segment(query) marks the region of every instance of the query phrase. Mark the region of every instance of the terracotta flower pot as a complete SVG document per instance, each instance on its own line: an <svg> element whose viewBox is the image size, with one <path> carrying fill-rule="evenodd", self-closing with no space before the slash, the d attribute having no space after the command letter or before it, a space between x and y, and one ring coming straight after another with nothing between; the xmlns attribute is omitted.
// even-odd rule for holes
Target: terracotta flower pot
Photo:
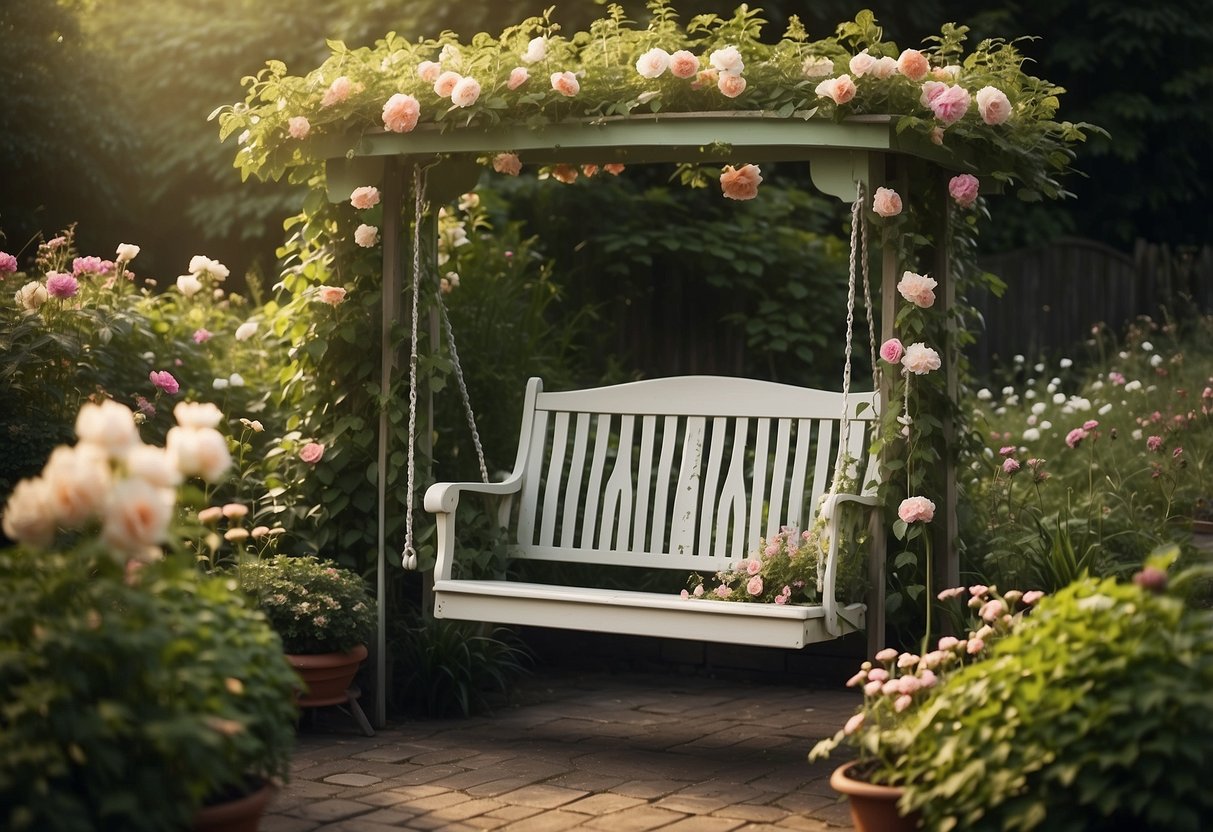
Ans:
<svg viewBox="0 0 1213 832"><path fill-rule="evenodd" d="M239 798L203 807L196 813L193 825L193 832L257 832L263 812L273 797L276 790L270 782L264 782L258 790Z"/></svg>
<svg viewBox="0 0 1213 832"><path fill-rule="evenodd" d="M836 769L831 776L829 785L837 791L848 796L853 821L857 832L909 832L918 828L921 819L917 812L907 817L899 813L897 803L903 792L902 788L873 784L851 777L850 772L858 761L853 761Z"/></svg>
<svg viewBox="0 0 1213 832"><path fill-rule="evenodd" d="M359 645L350 651L319 654L286 654L287 660L303 679L307 686L297 699L300 707L314 707L344 703L348 701L347 693L360 664L369 655L365 645Z"/></svg>

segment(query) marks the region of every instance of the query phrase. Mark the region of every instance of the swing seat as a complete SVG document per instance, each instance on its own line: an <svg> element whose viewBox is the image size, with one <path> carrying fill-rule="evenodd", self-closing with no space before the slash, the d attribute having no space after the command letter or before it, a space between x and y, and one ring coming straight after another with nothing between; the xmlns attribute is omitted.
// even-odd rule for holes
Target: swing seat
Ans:
<svg viewBox="0 0 1213 832"><path fill-rule="evenodd" d="M831 486L841 433L842 394L755 380L706 376L685 376L565 392L545 392L540 378L528 381L515 469L504 481L493 483L436 483L428 489L423 504L438 522L433 611L436 617L795 649L865 628L865 604L837 600L838 524L845 503L874 508L877 459L866 451L879 421L874 393L851 394L846 402L851 413L847 452L858 464L862 494L834 494L826 499L830 546L821 583L821 603L809 606L681 598L677 590L657 592L621 586L626 571L674 570L684 578L694 571L709 576L756 552L761 538L774 536L783 526L808 529ZM483 495L495 502L498 522L508 533L509 574L490 579L470 575L457 560L457 510L465 493ZM869 560L884 537L880 512L870 512ZM566 565L539 569L549 580L511 580L539 560Z"/></svg>

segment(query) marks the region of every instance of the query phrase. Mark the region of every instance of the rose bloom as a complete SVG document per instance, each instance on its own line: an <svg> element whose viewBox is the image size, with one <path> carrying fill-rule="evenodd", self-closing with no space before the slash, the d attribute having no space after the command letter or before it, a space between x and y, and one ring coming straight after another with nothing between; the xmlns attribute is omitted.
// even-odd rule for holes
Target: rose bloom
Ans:
<svg viewBox="0 0 1213 832"><path fill-rule="evenodd" d="M182 482L182 475L165 449L149 445L138 444L127 453L124 460L128 474L133 477L138 477L160 488L174 488Z"/></svg>
<svg viewBox="0 0 1213 832"><path fill-rule="evenodd" d="M687 50L678 50L669 56L669 68L672 76L682 79L687 79L695 76L699 69L699 58Z"/></svg>
<svg viewBox="0 0 1213 832"><path fill-rule="evenodd" d="M900 73L911 80L917 82L925 78L930 69L929 62L925 55L917 49L905 49L897 60L897 68Z"/></svg>
<svg viewBox="0 0 1213 832"><path fill-rule="evenodd" d="M40 478L26 479L19 481L10 495L3 512L2 527L5 535L12 540L37 548L46 548L53 542L55 530L55 519L51 495L47 482Z"/></svg>
<svg viewBox="0 0 1213 832"><path fill-rule="evenodd" d="M649 50L641 55L636 64L636 70L643 77L647 79L655 79L664 73L669 66L671 56L663 49L657 47Z"/></svg>
<svg viewBox="0 0 1213 832"><path fill-rule="evenodd" d="M188 268L188 272L195 275L209 274L215 279L220 282L224 281L230 274L230 270L220 262L202 255L196 255L191 258Z"/></svg>
<svg viewBox="0 0 1213 832"><path fill-rule="evenodd" d="M306 444L300 451L299 454L300 459L308 464L316 464L322 459L325 448L323 444L311 442Z"/></svg>
<svg viewBox="0 0 1213 832"><path fill-rule="evenodd" d="M179 426L190 428L216 428L223 418L222 412L214 403L192 402L180 402L174 406L173 413L175 420Z"/></svg>
<svg viewBox="0 0 1213 832"><path fill-rule="evenodd" d="M881 217L891 217L900 214L903 206L902 201L898 193L892 189L881 187L876 189L873 199L873 210Z"/></svg>
<svg viewBox="0 0 1213 832"><path fill-rule="evenodd" d="M74 447L60 446L53 451L42 472L42 479L45 483L50 500L50 509L59 524L71 528L77 528L99 515L112 480L108 458L104 450L87 442L82 442Z"/></svg>
<svg viewBox="0 0 1213 832"><path fill-rule="evenodd" d="M169 371L151 371L149 374L149 379L154 386L170 395L174 395L179 392L179 384Z"/></svg>
<svg viewBox="0 0 1213 832"><path fill-rule="evenodd" d="M67 273L49 272L47 276L46 289L49 296L61 299L71 298L79 292L79 283L75 277Z"/></svg>
<svg viewBox="0 0 1213 832"><path fill-rule="evenodd" d="M376 245L378 241L378 227L366 224L360 224L354 233L354 239L356 244L362 247L372 247Z"/></svg>
<svg viewBox="0 0 1213 832"><path fill-rule="evenodd" d="M420 79L426 83L433 84L437 79L441 71L441 66L438 62L432 61L421 61L417 67L417 73Z"/></svg>
<svg viewBox="0 0 1213 832"><path fill-rule="evenodd" d="M102 540L110 546L130 554L141 553L149 547L161 542L166 538L173 507L173 491L156 487L142 479L129 479L118 483L110 489L103 513Z"/></svg>
<svg viewBox="0 0 1213 832"><path fill-rule="evenodd" d="M909 271L905 271L897 286L897 290L905 300L921 308L928 308L932 306L935 300L934 290L937 286L937 281L929 276L921 275Z"/></svg>
<svg viewBox="0 0 1213 832"><path fill-rule="evenodd" d="M745 90L747 83L744 77L738 74L721 73L717 80L717 87L721 93L730 98L736 98Z"/></svg>
<svg viewBox="0 0 1213 832"><path fill-rule="evenodd" d="M747 582L747 592L752 596L760 596L763 590L763 581L761 575L755 575Z"/></svg>
<svg viewBox="0 0 1213 832"><path fill-rule="evenodd" d="M886 79L897 73L897 60L889 56L885 56L876 60L868 70L868 74L873 77L879 79Z"/></svg>
<svg viewBox="0 0 1213 832"><path fill-rule="evenodd" d="M47 288L38 281L30 281L14 294L14 298L17 305L27 312L35 312L48 298Z"/></svg>
<svg viewBox="0 0 1213 832"><path fill-rule="evenodd" d="M551 176L560 182L567 184L571 184L575 182L579 176L577 168L569 164L556 164L551 171Z"/></svg>
<svg viewBox="0 0 1213 832"><path fill-rule="evenodd" d="M975 202L979 193L979 180L971 174L961 174L950 179L948 187L949 193L961 208L970 208Z"/></svg>
<svg viewBox="0 0 1213 832"><path fill-rule="evenodd" d="M225 437L213 428L195 428L178 426L170 429L166 438L166 449L174 460L179 471L186 476L198 475L210 484L219 480L232 464Z"/></svg>
<svg viewBox="0 0 1213 832"><path fill-rule="evenodd" d="M347 291L344 287L322 286L318 288L317 296L317 300L335 307L340 304L346 299Z"/></svg>
<svg viewBox="0 0 1213 832"><path fill-rule="evenodd" d="M120 261L128 262L134 259L139 253L141 249L138 245L124 243L117 246L116 255Z"/></svg>
<svg viewBox="0 0 1213 832"><path fill-rule="evenodd" d="M347 76L340 76L332 82L322 98L320 107L327 107L346 101L354 89L354 84Z"/></svg>
<svg viewBox="0 0 1213 832"><path fill-rule="evenodd" d="M87 442L105 449L113 459L122 456L139 441L133 413L130 409L110 399L105 399L99 405L91 402L83 404L76 418L75 429L77 437L83 442Z"/></svg>
<svg viewBox="0 0 1213 832"><path fill-rule="evenodd" d="M818 96L830 98L837 106L847 103L853 99L856 93L856 88L850 76L845 74L833 79L823 81L814 89Z"/></svg>
<svg viewBox="0 0 1213 832"><path fill-rule="evenodd" d="M306 117L302 116L291 117L288 121L288 133L291 138L301 140L307 137L310 131L310 123Z"/></svg>
<svg viewBox="0 0 1213 832"><path fill-rule="evenodd" d="M397 133L411 132L417 126L420 110L420 105L416 98L411 95L396 93L389 98L382 108L382 120L386 130Z"/></svg>
<svg viewBox="0 0 1213 832"><path fill-rule="evenodd" d="M851 74L857 77L861 77L867 73L873 66L876 62L876 58L869 54L868 50L865 49L851 58L848 65Z"/></svg>
<svg viewBox="0 0 1213 832"><path fill-rule="evenodd" d="M970 105L970 96L967 90L958 85L956 86L947 86L931 99L929 106L937 118L946 125L953 124L965 115Z"/></svg>
<svg viewBox="0 0 1213 832"><path fill-rule="evenodd" d="M517 176L521 169L521 163L519 157L513 153L499 153L494 156L492 162L493 169L497 172L512 176Z"/></svg>
<svg viewBox="0 0 1213 832"><path fill-rule="evenodd" d="M910 524L921 521L925 523L933 520L936 507L933 501L923 496L912 496L903 500L898 508L898 516L903 522Z"/></svg>
<svg viewBox="0 0 1213 832"><path fill-rule="evenodd" d="M453 90L456 84L461 80L462 76L458 73L449 70L441 73L434 82L433 89L436 95L446 98L451 96Z"/></svg>
<svg viewBox="0 0 1213 832"><path fill-rule="evenodd" d="M364 186L357 188L351 192L350 199L350 204L355 208L361 210L370 209L379 203L380 199L380 192L373 186Z"/></svg>
<svg viewBox="0 0 1213 832"><path fill-rule="evenodd" d="M763 180L761 175L759 165L747 164L735 170L732 166L726 165L721 173L720 182L723 194L727 198L737 200L748 200L757 197L758 187Z"/></svg>
<svg viewBox="0 0 1213 832"><path fill-rule="evenodd" d="M744 69L744 63L738 49L734 46L728 46L723 49L713 51L709 57L709 64L720 73L729 74L740 74Z"/></svg>
<svg viewBox="0 0 1213 832"><path fill-rule="evenodd" d="M469 107L477 101L481 92L481 86L477 80L469 76L461 79L453 88L451 94L451 99L453 104L462 108Z"/></svg>
<svg viewBox="0 0 1213 832"><path fill-rule="evenodd" d="M7 274L17 272L18 264L16 258L12 255L6 252L0 252L0 274Z"/></svg>
<svg viewBox="0 0 1213 832"><path fill-rule="evenodd" d="M575 74L570 71L552 73L550 80L552 88L561 94L567 97L572 97L578 94L580 88L578 80Z"/></svg>
<svg viewBox="0 0 1213 832"><path fill-rule="evenodd" d="M532 64L543 60L546 55L546 41L544 37L535 37L529 41L527 49L521 56L521 60L525 63Z"/></svg>
<svg viewBox="0 0 1213 832"><path fill-rule="evenodd" d="M200 280L193 274L179 275L176 281L176 286L181 293L187 298L192 297L203 288Z"/></svg>
<svg viewBox="0 0 1213 832"><path fill-rule="evenodd" d="M901 341L896 338L890 338L881 345L880 350L880 355L882 359L891 364L898 364L901 360L904 354L904 347Z"/></svg>
<svg viewBox="0 0 1213 832"><path fill-rule="evenodd" d="M529 79L529 71L524 67L516 67L512 70L507 83L508 90L515 90L523 84Z"/></svg>
<svg viewBox="0 0 1213 832"><path fill-rule="evenodd" d="M991 86L985 86L975 94L975 98L981 118L987 125L996 125L1004 123L1011 117L1011 105L1006 95L1000 90Z"/></svg>
<svg viewBox="0 0 1213 832"><path fill-rule="evenodd" d="M941 360L937 352L920 341L908 346L902 359L902 366L910 373L922 375L940 368Z"/></svg>

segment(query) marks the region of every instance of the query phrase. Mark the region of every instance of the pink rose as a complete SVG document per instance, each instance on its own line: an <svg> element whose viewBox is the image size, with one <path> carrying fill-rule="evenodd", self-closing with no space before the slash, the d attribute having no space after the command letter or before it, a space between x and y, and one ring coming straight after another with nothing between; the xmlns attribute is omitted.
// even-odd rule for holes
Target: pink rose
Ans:
<svg viewBox="0 0 1213 832"><path fill-rule="evenodd" d="M440 63L433 61L423 61L418 64L417 73L420 79L429 84L433 84L437 79L441 71L441 67Z"/></svg>
<svg viewBox="0 0 1213 832"><path fill-rule="evenodd" d="M946 125L953 124L964 116L970 104L970 95L962 86L948 86L937 94L930 102L930 107L937 118Z"/></svg>
<svg viewBox="0 0 1213 832"><path fill-rule="evenodd" d="M892 217L901 213L903 206L901 198L895 190L888 188L881 187L876 189L873 199L873 211L882 217Z"/></svg>
<svg viewBox="0 0 1213 832"><path fill-rule="evenodd" d="M929 276L917 274L906 270L897 286L897 290L905 300L921 308L928 308L932 306L935 300L934 290L937 286L937 281Z"/></svg>
<svg viewBox="0 0 1213 832"><path fill-rule="evenodd" d="M507 82L507 88L510 90L515 90L523 84L529 79L529 71L523 66L513 68Z"/></svg>
<svg viewBox="0 0 1213 832"><path fill-rule="evenodd" d="M713 591L713 592L718 598L725 599L729 598L732 594L732 589L728 585L722 584Z"/></svg>
<svg viewBox="0 0 1213 832"><path fill-rule="evenodd" d="M901 362L906 371L914 374L921 375L939 369L941 365L941 360L937 352L923 343L919 342L908 346Z"/></svg>
<svg viewBox="0 0 1213 832"><path fill-rule="evenodd" d="M0 274L10 274L16 272L18 268L16 257L6 252L0 252Z"/></svg>
<svg viewBox="0 0 1213 832"><path fill-rule="evenodd" d="M453 88L451 94L451 99L453 104L462 108L470 106L478 100L481 90L481 86L478 81L471 77L463 77Z"/></svg>
<svg viewBox="0 0 1213 832"><path fill-rule="evenodd" d="M934 80L923 83L921 90L920 101L921 105L930 109L933 102L946 90L948 85L941 81Z"/></svg>
<svg viewBox="0 0 1213 832"><path fill-rule="evenodd" d="M499 153L493 157L492 164L493 168L496 172L505 174L511 176L517 176L521 169L521 163L519 157L513 153Z"/></svg>
<svg viewBox="0 0 1213 832"><path fill-rule="evenodd" d="M901 360L904 354L904 346L900 340L896 338L890 338L881 345L880 350L880 355L882 359L891 364L898 364Z"/></svg>
<svg viewBox="0 0 1213 832"><path fill-rule="evenodd" d="M350 198L350 202L353 207L360 210L370 209L379 203L380 199L380 194L377 188L373 186L364 186L355 189L351 194Z"/></svg>
<svg viewBox="0 0 1213 832"><path fill-rule="evenodd" d="M453 90L456 84L460 81L462 76L453 71L443 71L435 80L433 86L434 93L440 97L446 98L451 96Z"/></svg>
<svg viewBox="0 0 1213 832"><path fill-rule="evenodd" d="M991 86L986 86L977 92L975 96L981 118L987 125L996 125L1004 123L1011 117L1011 105L1006 95L1000 90Z"/></svg>
<svg viewBox="0 0 1213 832"><path fill-rule="evenodd" d="M921 52L914 49L905 49L897 60L897 68L900 73L909 79L916 82L926 77L930 68L928 58Z"/></svg>
<svg viewBox="0 0 1213 832"><path fill-rule="evenodd" d="M747 582L747 592L752 596L760 596L763 590L763 580L761 575L755 575Z"/></svg>
<svg viewBox="0 0 1213 832"><path fill-rule="evenodd" d="M322 286L318 288L317 296L317 300L335 307L345 301L347 294L347 290L341 287L326 286Z"/></svg>
<svg viewBox="0 0 1213 832"><path fill-rule="evenodd" d="M833 79L828 79L818 84L815 91L818 96L829 98L837 105L841 105L847 103L853 99L856 93L856 87L850 76L845 74Z"/></svg>
<svg viewBox="0 0 1213 832"><path fill-rule="evenodd" d="M663 48L655 47L641 55L636 64L636 70L641 77L648 79L655 79L664 73L669 66L670 56Z"/></svg>
<svg viewBox="0 0 1213 832"><path fill-rule="evenodd" d="M132 478L119 482L108 491L106 507L102 510L103 523L101 536L105 543L127 554L141 555L151 546L161 542L166 538L173 511L173 499L166 496L165 490L141 479Z"/></svg>
<svg viewBox="0 0 1213 832"><path fill-rule="evenodd" d="M578 80L575 74L569 70L562 72L557 72L552 74L550 80L552 88L557 92L566 97L572 97L578 94L580 88Z"/></svg>
<svg viewBox="0 0 1213 832"><path fill-rule="evenodd" d="M679 50L669 56L669 68L672 76L682 79L687 79L695 76L699 70L699 59L689 51Z"/></svg>
<svg viewBox="0 0 1213 832"><path fill-rule="evenodd" d="M732 98L736 98L745 90L747 83L744 77L738 74L723 73L718 76L717 84L719 91L727 97Z"/></svg>
<svg viewBox="0 0 1213 832"><path fill-rule="evenodd" d="M355 88L354 83L347 76L340 76L332 82L322 98L321 103L321 107L327 107L346 101Z"/></svg>
<svg viewBox="0 0 1213 832"><path fill-rule="evenodd" d="M757 575L761 570L761 561L756 558L746 561L746 572L752 576Z"/></svg>
<svg viewBox="0 0 1213 832"><path fill-rule="evenodd" d="M176 379L167 371L153 371L149 373L149 379L154 386L170 395L174 395L178 393L180 388Z"/></svg>
<svg viewBox="0 0 1213 832"><path fill-rule="evenodd" d="M313 442L307 444L300 450L299 455L300 459L305 463L313 465L317 463L322 459L325 449L323 444Z"/></svg>
<svg viewBox="0 0 1213 832"><path fill-rule="evenodd" d="M759 184L762 182L759 165L747 164L735 169L727 164L722 171L720 179L723 195L727 198L737 200L748 200L756 197Z"/></svg>
<svg viewBox="0 0 1213 832"><path fill-rule="evenodd" d="M933 520L936 507L933 501L923 496L913 496L905 499L899 504L898 515L903 522L910 524L921 521L927 523Z"/></svg>
<svg viewBox="0 0 1213 832"><path fill-rule="evenodd" d="M306 138L310 131L310 123L306 117L302 116L291 117L288 121L288 133L290 137L299 140Z"/></svg>
<svg viewBox="0 0 1213 832"><path fill-rule="evenodd" d="M949 193L959 206L969 209L975 202L979 193L979 180L971 174L961 174L950 179L948 187Z"/></svg>
<svg viewBox="0 0 1213 832"><path fill-rule="evenodd" d="M67 273L48 272L46 284L46 290L49 296L61 299L66 299L75 296L79 290L79 283L75 277Z"/></svg>
<svg viewBox="0 0 1213 832"><path fill-rule="evenodd" d="M851 74L857 77L861 77L867 73L873 66L876 62L876 58L869 54L868 50L865 49L851 58L848 65Z"/></svg>
<svg viewBox="0 0 1213 832"><path fill-rule="evenodd" d="M1016 473L1020 469L1021 465L1019 461L1013 458L1008 458L1003 461L1002 468L1004 472L1009 475Z"/></svg>
<svg viewBox="0 0 1213 832"><path fill-rule="evenodd" d="M399 133L411 132L416 126L419 118L420 108L419 102L414 96L396 93L389 98L382 108L382 118L385 129L392 132Z"/></svg>

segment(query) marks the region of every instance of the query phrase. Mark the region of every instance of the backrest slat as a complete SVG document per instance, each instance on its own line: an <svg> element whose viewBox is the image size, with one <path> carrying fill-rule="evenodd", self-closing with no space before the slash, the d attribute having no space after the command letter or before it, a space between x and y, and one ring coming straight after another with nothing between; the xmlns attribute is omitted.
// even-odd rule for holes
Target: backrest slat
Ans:
<svg viewBox="0 0 1213 832"><path fill-rule="evenodd" d="M722 488L717 510L717 520L713 556L723 558L741 558L747 546L745 473L746 453L748 446L748 417L739 417L733 421L734 428L731 460ZM730 541L727 535L731 519L733 533Z"/></svg>
<svg viewBox="0 0 1213 832"><path fill-rule="evenodd" d="M593 457L589 473L580 545L584 548L593 548L597 523L600 513L600 497L605 464L610 436L611 414L598 414L595 420L595 441Z"/></svg>
<svg viewBox="0 0 1213 832"><path fill-rule="evenodd" d="M787 478L787 469L791 419L779 419L778 424L778 433L775 448L775 457L771 472L770 505L774 509L768 512L765 534L765 538L770 539L779 531L781 509L784 504L785 483Z"/></svg>
<svg viewBox="0 0 1213 832"><path fill-rule="evenodd" d="M639 460L637 470L635 517L631 547L632 551L641 552L646 551L645 542L651 489L654 437L656 430L656 416L647 415L642 418L642 434ZM655 548L648 551L659 551Z"/></svg>
<svg viewBox="0 0 1213 832"><path fill-rule="evenodd" d="M568 412L556 412L552 436L551 451L544 494L542 517L539 538L539 545L552 545L555 528L557 509L559 505L559 493L566 456L565 450L567 445L569 416Z"/></svg>
<svg viewBox="0 0 1213 832"><path fill-rule="evenodd" d="M706 424L705 417L695 416L687 419L684 434L681 463L675 489L672 524L668 551L675 553L693 553L699 498L704 436Z"/></svg>
<svg viewBox="0 0 1213 832"><path fill-rule="evenodd" d="M810 524L816 519L822 495L829 489L830 470L835 458L833 450L833 422L824 420L817 420L817 451L808 519Z"/></svg>
<svg viewBox="0 0 1213 832"><path fill-rule="evenodd" d="M633 493L632 472L633 430L636 417L624 414L621 419L618 448L612 472L607 481L603 498L602 521L598 545L599 549L624 548L629 537L632 514L632 497Z"/></svg>
<svg viewBox="0 0 1213 832"><path fill-rule="evenodd" d="M799 530L804 528L802 524L802 511L807 460L811 441L811 420L803 419L797 422L795 451L786 514L786 525Z"/></svg>
<svg viewBox="0 0 1213 832"><path fill-rule="evenodd" d="M533 541L534 526L543 456L543 450L546 445L548 415L547 411L537 411L532 428L531 447L539 449L538 453L532 453L527 461L518 522L516 539L520 544L531 545Z"/></svg>
<svg viewBox="0 0 1213 832"><path fill-rule="evenodd" d="M671 550L665 546L668 503L673 459L677 445L678 427L678 420L676 416L666 416L663 420L662 443L657 476L654 486L654 508L650 550L655 553L663 553Z"/></svg>
<svg viewBox="0 0 1213 832"><path fill-rule="evenodd" d="M749 525L747 533L747 543L755 541L763 535L762 522L765 507L771 418L759 418L757 422L754 461L754 469L751 485L752 492L751 499Z"/></svg>
<svg viewBox="0 0 1213 832"><path fill-rule="evenodd" d="M724 443L727 419L718 416L712 422L710 449L703 484L703 494L701 503L699 536L696 551L705 554L711 551L715 556L717 548L713 544L713 529L717 511L717 499L720 476L724 452Z"/></svg>
<svg viewBox="0 0 1213 832"><path fill-rule="evenodd" d="M560 545L566 548L573 547L575 529L576 529L588 442L588 436L590 417L589 413L577 413L573 452L570 464L569 478L566 486Z"/></svg>

